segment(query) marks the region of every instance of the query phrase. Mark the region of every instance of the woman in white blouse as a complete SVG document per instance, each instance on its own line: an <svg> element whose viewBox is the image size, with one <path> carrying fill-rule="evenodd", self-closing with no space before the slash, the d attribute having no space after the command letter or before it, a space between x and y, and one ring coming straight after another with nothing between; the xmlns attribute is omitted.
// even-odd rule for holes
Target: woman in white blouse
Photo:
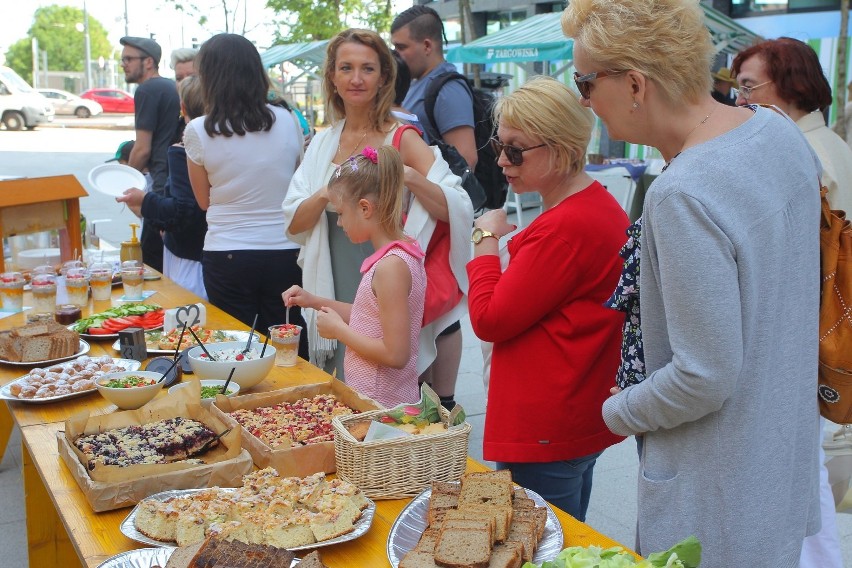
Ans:
<svg viewBox="0 0 852 568"><path fill-rule="evenodd" d="M257 317L257 329L264 333L268 326L285 322L285 309L280 298L281 291L302 283L302 272L296 263L299 246L287 239L281 205L293 174L299 164L303 139L291 114L285 109L267 104L268 82L257 48L242 36L225 33L214 36L203 44L198 54L197 63L207 114L189 122L184 135L191 185L200 207L207 211L208 231L206 235L202 260L204 282L211 303L248 325ZM290 322L304 325L300 313L291 313ZM307 339L303 336L300 355L307 356Z"/></svg>

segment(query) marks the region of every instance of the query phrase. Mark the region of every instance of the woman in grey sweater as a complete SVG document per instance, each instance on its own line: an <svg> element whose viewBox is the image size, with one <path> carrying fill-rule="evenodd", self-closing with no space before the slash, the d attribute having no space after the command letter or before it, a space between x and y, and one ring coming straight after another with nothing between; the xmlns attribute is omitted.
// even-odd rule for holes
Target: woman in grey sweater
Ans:
<svg viewBox="0 0 852 568"><path fill-rule="evenodd" d="M669 164L649 189L644 205L640 279L641 319L647 379L609 397L602 410L605 422L615 434L645 436L639 476L638 547L642 554L666 548L694 533L704 546L702 568L730 568L734 566L797 567L803 538L819 529L816 386L819 290L819 216L818 163L796 125L778 112L758 107L735 108L718 104L710 96L710 66L714 53L698 2L686 0L572 0L563 16L563 30L574 39L575 78L583 99L601 118L613 138L656 147Z"/></svg>

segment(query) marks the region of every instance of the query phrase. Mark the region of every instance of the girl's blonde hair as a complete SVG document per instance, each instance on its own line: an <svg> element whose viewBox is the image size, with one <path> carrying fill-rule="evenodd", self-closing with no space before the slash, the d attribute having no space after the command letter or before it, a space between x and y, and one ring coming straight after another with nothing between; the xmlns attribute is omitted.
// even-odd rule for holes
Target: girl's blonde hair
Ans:
<svg viewBox="0 0 852 568"><path fill-rule="evenodd" d="M652 80L666 101L671 104L696 103L712 89L710 71L715 55L713 45L698 0L572 0L564 11L561 20L564 33L581 44L597 67L583 72L637 70Z"/></svg>
<svg viewBox="0 0 852 568"><path fill-rule="evenodd" d="M201 87L201 82L197 76L190 75L184 78L178 85L179 98L184 107L187 116L191 119L204 115L205 111L203 91Z"/></svg>
<svg viewBox="0 0 852 568"><path fill-rule="evenodd" d="M399 153L393 146L385 145L375 150L369 146L361 153L351 156L340 165L328 183L328 190L356 204L360 199L367 199L376 205L380 227L389 235L396 240L404 238L402 219L402 201L404 168L402 159ZM367 155L375 151L376 163Z"/></svg>
<svg viewBox="0 0 852 568"><path fill-rule="evenodd" d="M495 122L508 127L517 129L540 140L552 150L553 161L552 168L561 173L576 174L584 170L586 149L589 143L594 120L591 111L581 105L576 95L566 86L552 77L538 75L513 92L498 99L493 110Z"/></svg>
<svg viewBox="0 0 852 568"><path fill-rule="evenodd" d="M384 130L384 124L388 120L394 100L396 76L396 65L388 45L375 31L351 28L339 33L328 44L326 52L326 59L323 74L323 89L325 101L326 113L333 123L346 117L343 100L337 92L334 85L333 80L337 62L337 50L345 43L355 43L371 48L378 56L381 80L374 105L370 110L369 120L374 129L380 131Z"/></svg>

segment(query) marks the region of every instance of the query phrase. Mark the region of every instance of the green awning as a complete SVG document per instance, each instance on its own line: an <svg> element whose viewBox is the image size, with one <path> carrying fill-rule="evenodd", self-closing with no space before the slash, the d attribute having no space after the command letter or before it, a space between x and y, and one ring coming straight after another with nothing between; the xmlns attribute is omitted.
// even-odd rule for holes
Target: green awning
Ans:
<svg viewBox="0 0 852 568"><path fill-rule="evenodd" d="M573 60L573 40L564 37L560 22L561 12L536 15L466 44L455 46L449 49L446 55L447 60L453 62L485 64L489 63ZM713 43L717 51L734 54L759 41L763 38L711 7L701 4L705 17L706 24L711 34Z"/></svg>
<svg viewBox="0 0 852 568"><path fill-rule="evenodd" d="M276 45L268 49L261 54L262 63L266 69L287 61L297 60L306 64L310 67L318 68L323 65L325 58L325 53L328 40L321 40L312 42L289 44Z"/></svg>
<svg viewBox="0 0 852 568"><path fill-rule="evenodd" d="M709 6L701 4L705 17L705 23L711 34L712 40L717 52L735 54L756 43L763 41L763 38L725 15Z"/></svg>
<svg viewBox="0 0 852 568"><path fill-rule="evenodd" d="M476 63L484 64L489 63L573 60L573 41L563 35L560 23L561 12L536 15L466 44L450 48L445 56L447 60L453 62Z"/></svg>

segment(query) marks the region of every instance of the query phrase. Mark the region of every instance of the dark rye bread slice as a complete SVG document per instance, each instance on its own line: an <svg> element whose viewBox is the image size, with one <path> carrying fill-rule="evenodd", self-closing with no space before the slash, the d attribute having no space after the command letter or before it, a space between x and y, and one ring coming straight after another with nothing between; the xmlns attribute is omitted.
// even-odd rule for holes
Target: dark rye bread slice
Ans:
<svg viewBox="0 0 852 568"><path fill-rule="evenodd" d="M290 568L292 562L295 557L292 552L281 548L257 544L246 544L236 540L230 541L211 536L207 538L187 568Z"/></svg>
<svg viewBox="0 0 852 568"><path fill-rule="evenodd" d="M492 542L490 533L485 530L476 530L457 528L442 528L434 551L435 563L446 568L487 568L491 553Z"/></svg>

